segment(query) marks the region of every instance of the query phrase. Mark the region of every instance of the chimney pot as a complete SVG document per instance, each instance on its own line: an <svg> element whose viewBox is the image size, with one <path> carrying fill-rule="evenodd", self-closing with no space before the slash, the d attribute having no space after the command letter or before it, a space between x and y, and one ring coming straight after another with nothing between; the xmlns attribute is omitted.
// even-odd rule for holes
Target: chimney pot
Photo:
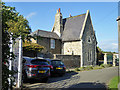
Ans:
<svg viewBox="0 0 120 90"><path fill-rule="evenodd" d="M60 13L60 9L59 7L59 11Z"/></svg>

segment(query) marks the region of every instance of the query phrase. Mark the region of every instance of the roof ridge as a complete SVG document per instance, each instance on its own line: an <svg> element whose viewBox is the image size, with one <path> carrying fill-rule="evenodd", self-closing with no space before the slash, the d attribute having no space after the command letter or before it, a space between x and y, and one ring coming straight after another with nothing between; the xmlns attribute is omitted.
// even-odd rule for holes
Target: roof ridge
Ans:
<svg viewBox="0 0 120 90"><path fill-rule="evenodd" d="M62 19L65 19L72 18L82 16L82 15L86 15L86 13L78 15L65 18Z"/></svg>
<svg viewBox="0 0 120 90"><path fill-rule="evenodd" d="M51 33L51 31L42 30L38 29L37 31L49 32Z"/></svg>

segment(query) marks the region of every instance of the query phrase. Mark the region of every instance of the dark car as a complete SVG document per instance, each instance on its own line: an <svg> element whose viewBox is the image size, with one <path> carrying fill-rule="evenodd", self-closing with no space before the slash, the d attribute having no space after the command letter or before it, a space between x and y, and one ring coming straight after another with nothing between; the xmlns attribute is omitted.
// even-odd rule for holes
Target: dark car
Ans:
<svg viewBox="0 0 120 90"><path fill-rule="evenodd" d="M29 79L36 79L41 80L45 82L47 82L48 79L50 75L50 68L51 66L46 59L42 58L34 58L24 57L23 60L23 82L28 80Z"/></svg>
<svg viewBox="0 0 120 90"><path fill-rule="evenodd" d="M51 70L51 75L57 74L61 76L63 76L66 72L66 68L64 64L61 60L57 59L52 59L54 60L50 60L50 64L53 66L53 70Z"/></svg>

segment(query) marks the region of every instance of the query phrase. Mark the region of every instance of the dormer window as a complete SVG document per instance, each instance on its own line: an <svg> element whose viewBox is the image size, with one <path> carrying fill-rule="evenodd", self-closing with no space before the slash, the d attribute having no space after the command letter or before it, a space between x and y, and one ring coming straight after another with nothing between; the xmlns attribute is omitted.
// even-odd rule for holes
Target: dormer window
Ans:
<svg viewBox="0 0 120 90"><path fill-rule="evenodd" d="M55 40L53 39L51 39L51 49L55 49Z"/></svg>

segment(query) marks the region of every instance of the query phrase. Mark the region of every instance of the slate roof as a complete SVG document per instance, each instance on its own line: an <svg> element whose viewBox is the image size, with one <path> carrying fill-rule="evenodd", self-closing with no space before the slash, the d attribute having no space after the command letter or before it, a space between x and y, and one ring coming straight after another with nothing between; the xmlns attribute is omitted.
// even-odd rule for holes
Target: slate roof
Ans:
<svg viewBox="0 0 120 90"><path fill-rule="evenodd" d="M82 14L80 15L74 16L67 18L63 19L63 28L64 30L62 36L62 41L67 41L80 40L80 35L82 28L85 18L86 14Z"/></svg>
<svg viewBox="0 0 120 90"><path fill-rule="evenodd" d="M50 32L42 30L38 30L32 33L33 36L34 34L41 37L52 38L56 39L60 39L58 35L56 33L52 32Z"/></svg>

